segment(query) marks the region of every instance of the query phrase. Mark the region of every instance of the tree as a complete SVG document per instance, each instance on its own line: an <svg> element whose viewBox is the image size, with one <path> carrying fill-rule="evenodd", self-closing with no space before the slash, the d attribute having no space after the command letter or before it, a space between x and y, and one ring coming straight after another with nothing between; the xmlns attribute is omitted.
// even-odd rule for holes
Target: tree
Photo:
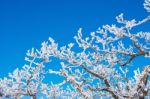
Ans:
<svg viewBox="0 0 150 99"><path fill-rule="evenodd" d="M77 43L71 43L66 46L59 47L57 43L51 38L49 38L49 42L43 42L40 50L36 49L37 50L33 49L27 53L27 58L24 59L29 62L29 65L23 66L21 70L17 69L11 74L10 73L8 78L0 79L0 97L8 97L19 98L26 95L30 96L35 99L37 94L41 93L45 94L49 98L62 98L66 99L75 98L88 99L103 98L126 99L143 99L149 94L150 88L149 74L150 72L150 64L146 65L142 69L138 68L134 70L134 76L129 78L128 73L133 72L129 69L131 65L134 65L133 61L138 57L142 57L144 61L145 60L149 60L150 56L150 32L136 31L132 31L133 28L142 25L150 20L150 16L145 17L142 21L128 20L124 19L123 14L119 14L116 18L119 25L104 25L95 32L92 32L90 36L84 38L82 35L82 29L79 28L78 35L74 37ZM43 84L44 75L53 74L63 77L63 81L59 83ZM46 70L44 69L45 65L44 64L51 61L55 58L59 59L61 68L57 71L52 69ZM144 8L150 13L150 0L145 0L144 4ZM74 46L79 49L78 51L74 50ZM128 39L128 43L126 42Z"/></svg>
<svg viewBox="0 0 150 99"><path fill-rule="evenodd" d="M8 98L12 97L16 99L20 99L20 97L25 96L30 96L33 98L31 99L36 99L36 94L37 94L43 91L45 89L42 87L44 83L42 81L44 77L44 75L41 75L44 73L43 68L44 67L43 63L44 61L35 62L35 58L33 56L33 59L26 58L26 59L24 60L29 61L30 64L28 65L24 65L20 71L17 67L17 69L15 69L13 73L9 73L9 77L8 78L0 79L1 98L2 97L8 97ZM29 53L28 52L28 56L32 56L33 52Z"/></svg>

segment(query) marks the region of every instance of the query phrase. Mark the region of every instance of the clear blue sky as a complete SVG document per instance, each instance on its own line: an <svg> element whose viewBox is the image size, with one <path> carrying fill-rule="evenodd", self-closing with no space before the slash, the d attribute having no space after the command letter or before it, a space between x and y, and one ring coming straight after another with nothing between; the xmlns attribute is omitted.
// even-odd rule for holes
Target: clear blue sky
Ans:
<svg viewBox="0 0 150 99"><path fill-rule="evenodd" d="M123 12L126 18L131 19L133 18L140 19L144 18L147 14L143 7L143 0L0 0L0 77L6 76L10 72L11 72L17 67L21 68L25 63L24 59L26 51L32 47L39 48L42 42L48 39L48 37L53 37L61 45L68 43L73 41L73 36L76 35L78 28L82 27L85 35L88 35L90 31L95 31L96 29L104 24L110 24L115 23L115 16ZM142 27L148 30L148 26Z"/></svg>

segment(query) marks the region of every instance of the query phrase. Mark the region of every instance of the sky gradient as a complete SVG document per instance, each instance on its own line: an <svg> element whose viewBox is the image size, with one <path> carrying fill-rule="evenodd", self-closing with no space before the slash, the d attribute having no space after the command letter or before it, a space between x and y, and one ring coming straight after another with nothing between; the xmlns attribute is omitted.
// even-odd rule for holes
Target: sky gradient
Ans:
<svg viewBox="0 0 150 99"><path fill-rule="evenodd" d="M148 13L144 10L143 5L144 0L0 0L0 77L7 76L8 72L12 72L16 67L21 68L25 63L24 58L28 49L31 49L32 47L39 48L42 42L48 40L48 37L52 37L61 45L65 45L65 44L73 41L73 36L77 34L77 30L82 26L84 35L89 35L90 32L95 31L104 24L112 24L116 22L115 17L121 13L124 13L126 19L130 19L134 18L140 20L147 16ZM148 30L148 25L141 28Z"/></svg>

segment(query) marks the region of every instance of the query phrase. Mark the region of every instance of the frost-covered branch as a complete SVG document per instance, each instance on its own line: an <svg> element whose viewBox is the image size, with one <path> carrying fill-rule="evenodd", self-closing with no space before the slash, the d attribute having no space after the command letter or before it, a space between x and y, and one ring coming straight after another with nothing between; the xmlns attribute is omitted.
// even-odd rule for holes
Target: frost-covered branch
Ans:
<svg viewBox="0 0 150 99"><path fill-rule="evenodd" d="M143 32L143 30L139 31L134 30L134 33L132 28L138 27L144 24L150 20L150 16L149 15L140 21L134 19L130 20L126 20L122 14L116 17L117 20L117 24L108 25L104 25L95 32L91 32L90 36L85 37L81 27L78 31L77 36L74 36L75 42L61 47L51 38L49 38L49 41L43 42L40 50L33 48L27 52L27 56L25 59L28 63L20 69L16 69L6 78L0 79L0 97L9 97L19 99L24 96L29 96L36 99L37 94L44 94L48 98L75 99L73 98L84 99L106 98L123 99L137 99L135 98L143 99L150 91L150 83L149 79L150 67L150 63L142 68L140 67L134 70L129 69L131 65L136 66L133 61L138 57L140 57L144 60L150 59L150 32ZM54 70L49 66L44 64L49 63L54 59L59 60L60 64L59 70ZM45 74L46 75L55 75L59 76L63 79L57 83L53 83L51 79L46 78ZM144 4L144 8L150 13L150 0L145 0ZM48 79L48 83L43 83L44 79ZM135 74L129 77L127 76L131 73ZM76 46L76 49L80 49L75 51L74 46ZM142 62L137 63L142 66ZM50 69L45 68L46 65Z"/></svg>

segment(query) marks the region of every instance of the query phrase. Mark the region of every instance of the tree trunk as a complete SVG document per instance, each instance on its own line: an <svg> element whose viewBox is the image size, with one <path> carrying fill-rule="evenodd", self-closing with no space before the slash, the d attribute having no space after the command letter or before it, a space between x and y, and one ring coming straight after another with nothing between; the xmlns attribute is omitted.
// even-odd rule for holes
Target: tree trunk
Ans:
<svg viewBox="0 0 150 99"><path fill-rule="evenodd" d="M17 96L13 97L16 99L21 99L19 95ZM10 97L9 96L9 98L10 98Z"/></svg>
<svg viewBox="0 0 150 99"><path fill-rule="evenodd" d="M36 95L32 95L32 99L36 99Z"/></svg>

